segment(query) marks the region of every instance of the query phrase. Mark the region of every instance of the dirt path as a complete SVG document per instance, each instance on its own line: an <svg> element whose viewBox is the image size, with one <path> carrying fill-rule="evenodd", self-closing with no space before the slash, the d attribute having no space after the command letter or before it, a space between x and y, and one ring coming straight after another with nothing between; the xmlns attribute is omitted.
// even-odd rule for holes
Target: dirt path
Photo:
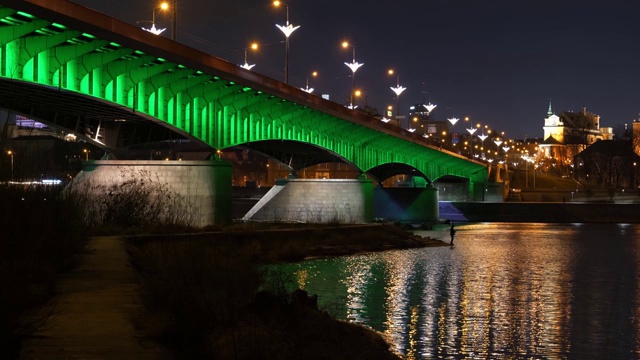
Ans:
<svg viewBox="0 0 640 360"><path fill-rule="evenodd" d="M45 328L40 330L25 342L19 359L170 359L168 352L152 341L143 339L141 335L134 327L131 320L140 307L138 303L138 287L133 269L129 265L122 237L96 237L90 241L88 253L79 267L62 278L58 286L59 296L55 299L57 310Z"/></svg>

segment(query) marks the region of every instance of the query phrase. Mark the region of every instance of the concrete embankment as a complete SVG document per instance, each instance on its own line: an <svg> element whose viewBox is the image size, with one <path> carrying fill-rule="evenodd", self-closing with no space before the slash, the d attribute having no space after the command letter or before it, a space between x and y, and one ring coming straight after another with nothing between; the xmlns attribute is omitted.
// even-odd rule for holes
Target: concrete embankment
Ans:
<svg viewBox="0 0 640 360"><path fill-rule="evenodd" d="M561 223L640 223L640 204L630 203L518 203L453 202L446 203L442 202L440 206L440 218L449 220L479 222L538 222Z"/></svg>

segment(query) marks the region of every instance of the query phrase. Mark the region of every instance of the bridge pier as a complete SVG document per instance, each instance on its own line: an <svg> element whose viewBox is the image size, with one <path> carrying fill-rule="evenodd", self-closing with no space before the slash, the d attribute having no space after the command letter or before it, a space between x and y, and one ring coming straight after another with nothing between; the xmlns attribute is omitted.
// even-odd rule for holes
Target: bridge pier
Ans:
<svg viewBox="0 0 640 360"><path fill-rule="evenodd" d="M404 187L392 188L376 187L374 191L375 205L375 217L387 220L399 221L407 223L417 223L432 222L440 220L439 219L438 189L431 185L426 185L426 187L402 188Z"/></svg>
<svg viewBox="0 0 640 360"><path fill-rule="evenodd" d="M159 203L164 209L171 208L167 214L175 219L186 219L192 226L201 227L212 225L225 225L231 223L231 181L232 173L231 164L222 160L200 161L159 161L137 160L100 160L85 162L81 171L70 185L71 190L85 193L100 202L100 197L119 190L126 183L134 187L134 193L130 196L136 196L135 191L140 191L144 188L150 191L152 197L160 196Z"/></svg>
<svg viewBox="0 0 640 360"><path fill-rule="evenodd" d="M244 216L242 220L289 221L298 221L308 223L369 223L373 221L373 182L362 177L357 179L299 179L293 178L277 180L275 186Z"/></svg>

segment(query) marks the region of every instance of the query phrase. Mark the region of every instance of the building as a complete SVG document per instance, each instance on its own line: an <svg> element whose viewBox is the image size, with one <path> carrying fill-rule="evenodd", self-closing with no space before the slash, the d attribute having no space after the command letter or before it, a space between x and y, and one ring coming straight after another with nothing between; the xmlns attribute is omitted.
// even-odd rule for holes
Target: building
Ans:
<svg viewBox="0 0 640 360"><path fill-rule="evenodd" d="M593 184L605 188L637 188L637 168L640 163L640 157L632 149L630 141L612 140L602 140L594 143L590 146L576 155L574 159L575 167L575 179L588 185Z"/></svg>
<svg viewBox="0 0 640 360"><path fill-rule="evenodd" d="M587 111L583 106L580 112L574 112L566 111L557 116L553 111L551 103L549 103L549 108L545 120L543 129L544 133L543 140L539 145L536 160L540 165L542 173L552 168L568 168L573 162L573 157L584 150L592 144L599 140L613 140L613 129L610 127L600 127L600 116Z"/></svg>

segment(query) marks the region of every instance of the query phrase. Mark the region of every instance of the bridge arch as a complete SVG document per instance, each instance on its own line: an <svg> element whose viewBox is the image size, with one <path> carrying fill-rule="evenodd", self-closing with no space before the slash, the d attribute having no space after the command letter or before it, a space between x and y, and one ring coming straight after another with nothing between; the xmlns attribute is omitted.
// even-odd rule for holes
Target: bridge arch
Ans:
<svg viewBox="0 0 640 360"><path fill-rule="evenodd" d="M134 131L146 122L156 123L179 134L196 140L214 149L222 149L260 142L283 141L302 142L327 151L365 171L371 170L381 178L392 166L383 164L404 164L428 179L436 179L445 175L456 175L482 184L487 178L486 165L425 144L422 137L277 81L124 23L70 2L65 2L65 6L56 6L56 1L3 0L0 10L0 58L2 62L0 69L0 107L15 109L28 115L39 114L53 123L81 129L87 134L99 134L99 129L110 128L105 134L115 138L94 138L105 146L126 146L145 139ZM34 103L30 90L38 88L39 103Z"/></svg>

